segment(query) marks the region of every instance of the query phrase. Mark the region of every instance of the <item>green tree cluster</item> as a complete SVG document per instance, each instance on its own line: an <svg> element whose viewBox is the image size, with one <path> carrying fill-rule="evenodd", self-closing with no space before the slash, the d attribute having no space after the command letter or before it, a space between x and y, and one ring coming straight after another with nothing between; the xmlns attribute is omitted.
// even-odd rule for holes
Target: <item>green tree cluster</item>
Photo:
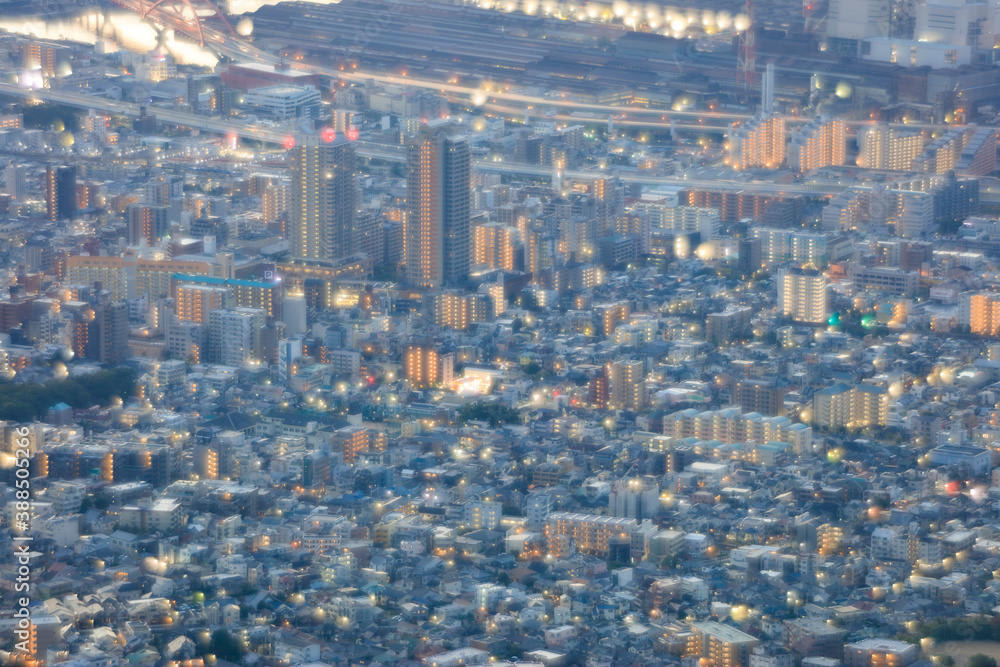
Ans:
<svg viewBox="0 0 1000 667"><path fill-rule="evenodd" d="M515 409L498 403L490 403L476 402L463 405L460 409L458 415L458 420L461 424L470 421L488 421L493 428L506 424L515 424L520 422L519 412Z"/></svg>
<svg viewBox="0 0 1000 667"><path fill-rule="evenodd" d="M107 405L114 396L125 398L131 393L135 382L135 374L132 369L123 367L99 371L88 375L60 380L50 380L44 383L11 383L0 385L0 419L15 421L30 421L44 416L51 407L61 402L65 403L73 408L85 408L97 405Z"/></svg>

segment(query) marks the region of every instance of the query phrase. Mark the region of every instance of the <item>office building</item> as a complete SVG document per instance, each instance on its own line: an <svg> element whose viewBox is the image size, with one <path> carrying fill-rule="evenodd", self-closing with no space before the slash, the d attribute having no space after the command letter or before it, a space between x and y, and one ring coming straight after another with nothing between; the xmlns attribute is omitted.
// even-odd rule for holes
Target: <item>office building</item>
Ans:
<svg viewBox="0 0 1000 667"><path fill-rule="evenodd" d="M461 137L449 135L444 128L425 131L409 143L406 169L407 183L407 213L404 219L403 250L407 282L415 286L436 287L461 284L468 275L470 263L471 179L471 152L467 141Z"/></svg>
<svg viewBox="0 0 1000 667"><path fill-rule="evenodd" d="M691 633L685 651L685 656L702 656L713 667L749 667L751 651L759 642L757 638L742 632L731 626L713 621L691 623Z"/></svg>
<svg viewBox="0 0 1000 667"><path fill-rule="evenodd" d="M351 255L353 251L354 222L357 214L357 190L354 179L355 163L354 147L345 137L338 138L331 143L326 143L318 136L303 136L299 145L289 150L292 167L290 214L288 235L292 256L299 259L330 261Z"/></svg>
<svg viewBox="0 0 1000 667"><path fill-rule="evenodd" d="M646 393L644 363L635 359L634 361L617 361L610 364L609 380L610 384L610 392L608 408L612 410L626 410L636 412L641 411L645 406L647 397Z"/></svg>
<svg viewBox="0 0 1000 667"><path fill-rule="evenodd" d="M858 129L858 143L859 151L857 159L857 166L871 169L905 171L910 169L913 161L923 150L924 140L921 134L894 129L883 123L879 123Z"/></svg>
<svg viewBox="0 0 1000 667"><path fill-rule="evenodd" d="M786 152L785 122L783 116L772 115L761 117L756 117L732 129L729 133L728 142L728 164L736 170L744 170L755 167L778 168L785 162Z"/></svg>
<svg viewBox="0 0 1000 667"><path fill-rule="evenodd" d="M896 267L878 266L871 267L850 262L847 266L847 277L859 288L871 290L876 290L903 297L909 298L914 296L919 288L920 276L917 271L905 271Z"/></svg>
<svg viewBox="0 0 1000 667"><path fill-rule="evenodd" d="M280 120L287 120L297 118L318 118L321 108L321 95L319 89L314 86L277 85L251 89L239 96L239 105L248 112Z"/></svg>
<svg viewBox="0 0 1000 667"><path fill-rule="evenodd" d="M823 167L844 165L846 160L846 143L847 139L846 124L844 120L821 117L813 120L795 131L789 143L787 151L788 165L790 169L806 172Z"/></svg>
<svg viewBox="0 0 1000 667"><path fill-rule="evenodd" d="M403 358L403 368L404 376L413 387L420 388L435 386L450 386L453 380L454 354L440 352L432 344L408 345Z"/></svg>
<svg viewBox="0 0 1000 667"><path fill-rule="evenodd" d="M957 468L977 477L988 475L992 467L991 450L984 447L946 443L931 450L928 454L930 462L935 466Z"/></svg>
<svg viewBox="0 0 1000 667"><path fill-rule="evenodd" d="M76 200L76 167L61 166L55 167L51 166L46 168L46 196L47 216L50 221L66 220L75 218L77 213Z"/></svg>
<svg viewBox="0 0 1000 667"><path fill-rule="evenodd" d="M777 308L779 315L786 317L798 322L813 324L823 324L827 322L829 306L829 289L827 277L817 270L793 268L784 268L779 271L777 278Z"/></svg>
<svg viewBox="0 0 1000 667"><path fill-rule="evenodd" d="M262 309L241 307L211 311L209 315L209 362L232 366L241 366L252 361L259 361L262 356L262 347L261 332L265 323L265 314Z"/></svg>
<svg viewBox="0 0 1000 667"><path fill-rule="evenodd" d="M128 343L129 328L128 321L128 304L124 302L116 302L108 298L102 298L94 308L94 324L96 324L97 342L96 358L99 363L116 366L122 364L129 354Z"/></svg>

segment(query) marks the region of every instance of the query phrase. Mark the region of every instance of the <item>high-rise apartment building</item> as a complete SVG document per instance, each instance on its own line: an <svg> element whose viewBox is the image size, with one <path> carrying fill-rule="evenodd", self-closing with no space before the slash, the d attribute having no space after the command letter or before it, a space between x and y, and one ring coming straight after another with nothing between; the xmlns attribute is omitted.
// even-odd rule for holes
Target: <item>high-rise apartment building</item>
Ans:
<svg viewBox="0 0 1000 667"><path fill-rule="evenodd" d="M261 332L265 323L265 312L261 309L241 307L232 309L223 309L212 311L209 315L209 361L230 366L241 366L253 360L260 360L262 352L262 341Z"/></svg>
<svg viewBox="0 0 1000 667"><path fill-rule="evenodd" d="M921 153L913 159L911 167L914 171L943 175L953 170L972 175L985 175L996 169L997 130L993 128L980 128L976 124L952 129L946 132L926 145Z"/></svg>
<svg viewBox="0 0 1000 667"><path fill-rule="evenodd" d="M959 310L959 325L968 326L971 333L982 336L995 338L1000 336L1000 293L980 292L967 292L960 295Z"/></svg>
<svg viewBox="0 0 1000 667"><path fill-rule="evenodd" d="M465 138L451 135L442 129L424 131L409 144L406 170L407 178L407 212L404 222L403 246L406 280L412 285L430 287L460 284L468 276L470 261L471 178L471 150Z"/></svg>
<svg viewBox="0 0 1000 667"><path fill-rule="evenodd" d="M473 322L486 322L491 320L494 310L492 300L488 294L482 293L463 294L452 292L446 292L435 295L433 302L433 312L435 325L465 332Z"/></svg>
<svg viewBox="0 0 1000 667"><path fill-rule="evenodd" d="M408 346L403 358L404 375L413 387L426 387L439 384L447 386L451 384L453 377L454 357L453 353L442 353L430 344Z"/></svg>
<svg viewBox="0 0 1000 667"><path fill-rule="evenodd" d="M163 205L150 205L138 203L133 203L126 206L126 215L128 226L128 241L130 245L137 245L143 242L150 246L156 245L161 239L169 233L170 227L169 217L170 207Z"/></svg>
<svg viewBox="0 0 1000 667"><path fill-rule="evenodd" d="M9 195L14 201L20 202L26 200L28 196L27 185L27 180L28 166L21 164L10 164L6 169L5 193Z"/></svg>
<svg viewBox="0 0 1000 667"><path fill-rule="evenodd" d="M883 123L880 123L858 129L858 150L857 165L865 168L906 171L910 169L914 159L922 153L924 141L920 134L896 130Z"/></svg>
<svg viewBox="0 0 1000 667"><path fill-rule="evenodd" d="M762 244L760 238L747 238L739 240L738 249L738 269L741 276L750 276L762 268Z"/></svg>
<svg viewBox="0 0 1000 667"><path fill-rule="evenodd" d="M804 424L791 422L787 417L765 417L757 413L744 413L738 408L730 408L714 411L699 411L692 408L676 412L664 418L663 425L664 435L680 438L694 437L700 440L718 440L725 443L760 442L785 442L791 444L797 453L810 451L812 444L812 428Z"/></svg>
<svg viewBox="0 0 1000 667"><path fill-rule="evenodd" d="M97 359L101 364L116 365L122 364L129 354L128 345L129 328L128 323L128 304L124 302L116 302L104 297L94 308L97 333Z"/></svg>
<svg viewBox="0 0 1000 667"><path fill-rule="evenodd" d="M844 383L837 383L814 393L813 401L813 420L816 425L829 429L844 428L852 429L875 425L884 426L887 420L889 403L889 396L885 387L864 384L851 386Z"/></svg>
<svg viewBox="0 0 1000 667"><path fill-rule="evenodd" d="M638 360L630 361L615 361L610 366L610 384L609 409L618 410L641 411L646 405L646 388L643 362Z"/></svg>
<svg viewBox="0 0 1000 667"><path fill-rule="evenodd" d="M785 122L782 116L770 115L762 117L756 117L739 126L732 129L729 134L729 153L728 164L736 170L743 170L754 167L778 168L785 162L786 152Z"/></svg>
<svg viewBox="0 0 1000 667"><path fill-rule="evenodd" d="M226 309L229 303L229 290L223 287L184 284L177 287L175 294L175 310L178 321L208 324L210 313L215 310Z"/></svg>
<svg viewBox="0 0 1000 667"><path fill-rule="evenodd" d="M806 232L800 230L763 227L755 227L751 229L752 237L760 240L760 259L765 265L770 264L791 262L797 264L804 264L811 263L818 267L824 266L828 261L827 244L827 235L823 234Z"/></svg>
<svg viewBox="0 0 1000 667"><path fill-rule="evenodd" d="M732 392L732 403L739 406L744 411L748 413L756 413L767 416L781 416L785 415L784 397L788 387L778 385L775 381L762 380L741 380L736 383Z"/></svg>
<svg viewBox="0 0 1000 667"><path fill-rule="evenodd" d="M799 322L814 324L822 324L827 321L829 306L829 290L827 277L817 270L793 268L786 268L779 271L777 279L777 307L779 314Z"/></svg>
<svg viewBox="0 0 1000 667"><path fill-rule="evenodd" d="M700 656L714 667L749 667L751 651L760 642L757 638L742 632L734 627L713 621L691 623L691 632L685 652L685 656Z"/></svg>
<svg viewBox="0 0 1000 667"><path fill-rule="evenodd" d="M343 136L327 144L318 136L304 136L298 145L290 150L292 179L288 237L291 245L291 255L296 258L315 260L333 260L350 255L353 251L354 222L357 212L357 191L354 179L355 155L353 145Z"/></svg>
<svg viewBox="0 0 1000 667"><path fill-rule="evenodd" d="M262 221L266 224L276 222L291 209L291 186L287 183L277 183L263 188L261 195Z"/></svg>
<svg viewBox="0 0 1000 667"><path fill-rule="evenodd" d="M609 512L611 516L639 519L651 518L661 511L660 489L659 484L655 476L649 475L642 478L619 479L615 482L609 495Z"/></svg>
<svg viewBox="0 0 1000 667"><path fill-rule="evenodd" d="M821 167L844 165L846 160L846 124L844 120L818 117L796 131L789 142L787 154L789 168L803 172L807 172Z"/></svg>
<svg viewBox="0 0 1000 667"><path fill-rule="evenodd" d="M66 220L75 218L77 213L76 200L76 167L62 166L55 167L51 166L46 169L46 194L47 216L50 221Z"/></svg>
<svg viewBox="0 0 1000 667"><path fill-rule="evenodd" d="M699 233L701 241L706 241L719 237L721 220L719 211L713 208L694 206L669 206L659 202L652 201L640 202L632 206L633 212L646 214L650 216L650 225L652 229L659 229L673 232L676 234Z"/></svg>
<svg viewBox="0 0 1000 667"><path fill-rule="evenodd" d="M632 557L642 557L645 550L645 537L642 525L637 519L562 512L553 512L548 515L545 528L550 554L556 556L567 555L572 550L605 558L611 550L616 539L624 538Z"/></svg>
<svg viewBox="0 0 1000 667"><path fill-rule="evenodd" d="M515 271L516 254L518 239L518 230L514 227L503 225L497 222L491 222L475 227L473 235L473 258L472 263L477 266L482 266L493 269L498 268L510 271Z"/></svg>

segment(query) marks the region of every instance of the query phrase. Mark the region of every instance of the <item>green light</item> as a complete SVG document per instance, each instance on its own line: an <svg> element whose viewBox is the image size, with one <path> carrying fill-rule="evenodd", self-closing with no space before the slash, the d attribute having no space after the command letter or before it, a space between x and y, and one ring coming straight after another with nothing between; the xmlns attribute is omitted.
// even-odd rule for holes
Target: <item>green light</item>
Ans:
<svg viewBox="0 0 1000 667"><path fill-rule="evenodd" d="M828 321L828 325L832 326L836 326L840 324L840 312L835 312L829 317Z"/></svg>

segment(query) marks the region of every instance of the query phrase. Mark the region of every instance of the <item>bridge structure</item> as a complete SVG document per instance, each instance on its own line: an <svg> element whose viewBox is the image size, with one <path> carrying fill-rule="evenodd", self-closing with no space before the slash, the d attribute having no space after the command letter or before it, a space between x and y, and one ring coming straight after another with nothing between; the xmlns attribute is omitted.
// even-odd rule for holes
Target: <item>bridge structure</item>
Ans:
<svg viewBox="0 0 1000 667"><path fill-rule="evenodd" d="M118 5L137 14L143 19L155 20L184 33L196 38L203 48L206 44L206 29L205 22L218 18L231 34L235 35L236 31L223 11L213 0L112 0Z"/></svg>

